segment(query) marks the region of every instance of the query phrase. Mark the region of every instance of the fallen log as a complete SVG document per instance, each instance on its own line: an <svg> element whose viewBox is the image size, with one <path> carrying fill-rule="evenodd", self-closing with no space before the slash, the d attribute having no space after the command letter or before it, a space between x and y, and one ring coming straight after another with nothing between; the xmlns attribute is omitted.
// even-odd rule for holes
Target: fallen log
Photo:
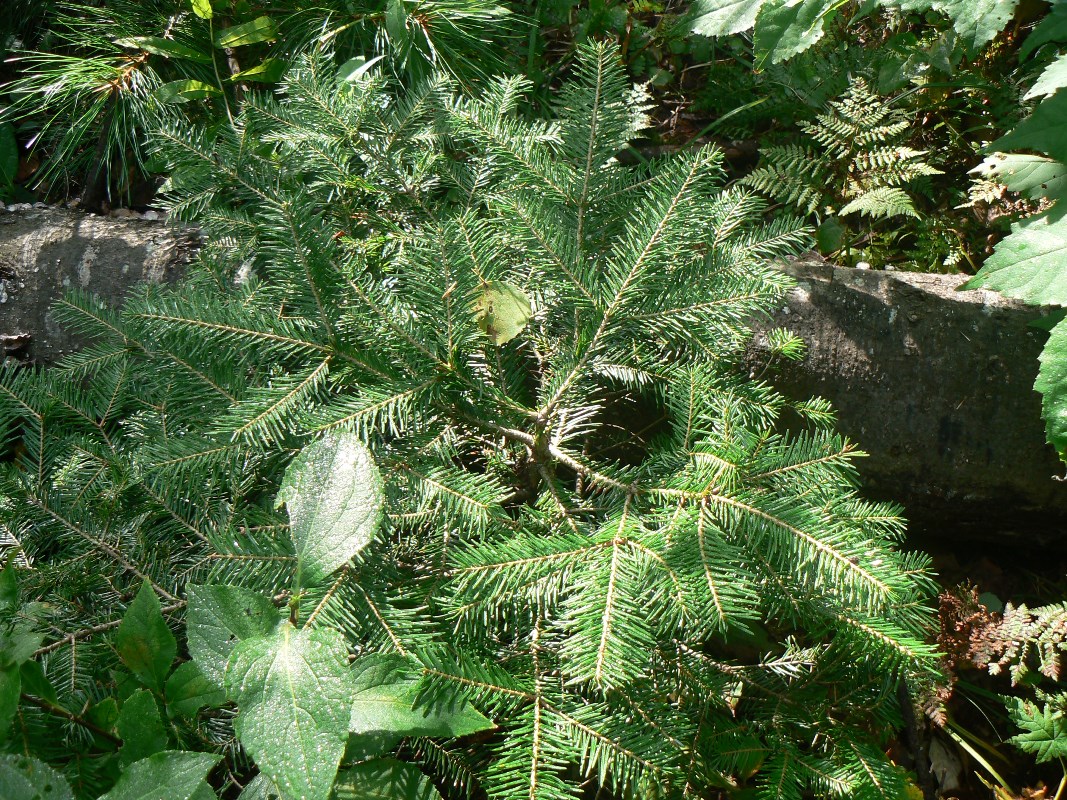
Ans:
<svg viewBox="0 0 1067 800"><path fill-rule="evenodd" d="M95 294L112 307L117 307L128 290L140 281L161 282L175 278L199 245L196 232L167 226L136 216L119 218L101 217L38 204L3 207L0 203L0 358L9 354L37 361L53 361L80 344L74 335L61 329L50 315L50 306L69 289L76 288Z"/></svg>
<svg viewBox="0 0 1067 800"><path fill-rule="evenodd" d="M799 281L773 320L760 326L747 353L754 371L767 364L767 328L784 326L807 341L808 351L803 361L774 364L770 381L790 397L823 396L834 404L842 432L870 454L858 464L866 495L903 503L913 528L926 537L945 533L958 540L962 535L990 542L1067 547L1067 485L1061 482L1065 468L1044 438L1040 397L1033 389L1045 333L1029 325L1043 312L985 290L957 291L968 276L888 272L835 267L817 257L799 260L785 267Z"/></svg>

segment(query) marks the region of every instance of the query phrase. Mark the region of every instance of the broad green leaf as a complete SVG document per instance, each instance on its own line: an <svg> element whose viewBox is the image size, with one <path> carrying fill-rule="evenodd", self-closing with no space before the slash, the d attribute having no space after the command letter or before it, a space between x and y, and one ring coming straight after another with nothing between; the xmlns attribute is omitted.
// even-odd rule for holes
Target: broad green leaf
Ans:
<svg viewBox="0 0 1067 800"><path fill-rule="evenodd" d="M233 82L248 81L266 83L276 83L285 72L289 65L285 60L277 58L266 58L261 63L232 75L229 79Z"/></svg>
<svg viewBox="0 0 1067 800"><path fill-rule="evenodd" d="M195 15L203 19L213 19L213 12L211 0L191 0L191 6Z"/></svg>
<svg viewBox="0 0 1067 800"><path fill-rule="evenodd" d="M1029 327L1049 333L1061 322L1067 317L1067 308L1057 308L1048 313L1027 323Z"/></svg>
<svg viewBox="0 0 1067 800"><path fill-rule="evenodd" d="M399 49L407 38L407 13L403 0L388 0L386 7L385 24L387 34L394 49Z"/></svg>
<svg viewBox="0 0 1067 800"><path fill-rule="evenodd" d="M20 755L0 755L0 797L4 800L73 800L73 793L65 778L49 766L34 758Z"/></svg>
<svg viewBox="0 0 1067 800"><path fill-rule="evenodd" d="M338 82L356 83L364 79L371 68L385 57L380 55L368 60L365 56L358 56L348 60L338 68L337 78Z"/></svg>
<svg viewBox="0 0 1067 800"><path fill-rule="evenodd" d="M0 187L7 187L13 185L18 172L19 160L19 150L13 126L10 122L2 122L0 126ZM0 579L0 609L4 605L6 598L2 579ZM8 565L12 567L11 580L14 581L13 562L13 555L8 558ZM7 573L6 567L3 572Z"/></svg>
<svg viewBox="0 0 1067 800"><path fill-rule="evenodd" d="M520 288L502 281L488 281L480 287L473 304L473 308L479 327L495 345L501 345L517 336L525 327L532 315L530 298Z"/></svg>
<svg viewBox="0 0 1067 800"><path fill-rule="evenodd" d="M17 711L21 690L20 668L14 664L10 664L0 667L0 740L4 739L12 724Z"/></svg>
<svg viewBox="0 0 1067 800"><path fill-rule="evenodd" d="M93 705L83 714L87 719L105 730L109 731L113 730L117 721L119 714L119 709L117 701L114 697L106 697Z"/></svg>
<svg viewBox="0 0 1067 800"><path fill-rule="evenodd" d="M27 660L20 666L20 673L22 685L22 692L38 697L54 704L59 704L54 687L45 675L43 668L37 660Z"/></svg>
<svg viewBox="0 0 1067 800"><path fill-rule="evenodd" d="M393 759L374 759L339 773L335 792L336 800L441 800L441 796L428 777L414 765Z"/></svg>
<svg viewBox="0 0 1067 800"><path fill-rule="evenodd" d="M1067 305L1067 217L1056 221L1044 216L1025 220L1013 226L1012 233L998 244L993 255L987 260L981 270L961 289L987 288L1034 305Z"/></svg>
<svg viewBox="0 0 1067 800"><path fill-rule="evenodd" d="M189 718L195 717L200 708L221 706L225 701L225 693L208 679L196 663L191 661L182 664L176 668L167 681L165 691L168 715Z"/></svg>
<svg viewBox="0 0 1067 800"><path fill-rule="evenodd" d="M1067 128L1067 91L1061 91L1040 103L1031 115L1006 135L995 141L985 149L989 152L998 151L1003 152L1024 149L1032 149L1043 153L1061 162L1067 162L1067 137L1062 134Z"/></svg>
<svg viewBox="0 0 1067 800"><path fill-rule="evenodd" d="M778 63L811 48L824 34L824 25L833 15L840 3L836 0L765 0L757 16L753 41L759 62Z"/></svg>
<svg viewBox="0 0 1067 800"><path fill-rule="evenodd" d="M1034 755L1038 763L1067 756L1067 721L1062 712L1053 709L1047 704L1040 707L1033 703L1017 698L1012 698L1008 706L1009 715L1013 722L1024 731L1008 740L1024 752Z"/></svg>
<svg viewBox="0 0 1067 800"><path fill-rule="evenodd" d="M1057 161L1041 156L1013 153L1002 153L996 152L986 157L981 165L970 171L995 180L1003 184L1010 190L1032 199L1046 198L1051 199L1067 196L1067 166Z"/></svg>
<svg viewBox="0 0 1067 800"><path fill-rule="evenodd" d="M262 772L276 784L286 798L305 800L327 800L347 738L352 681L344 638L336 629L299 630L284 621L270 637L243 640L235 647L228 663L225 678L227 694L238 703L239 713L234 725L237 735Z"/></svg>
<svg viewBox="0 0 1067 800"><path fill-rule="evenodd" d="M188 589L187 636L189 652L202 673L216 688L223 689L226 664L235 646L242 640L270 635L275 629L280 618L280 612L269 599L257 593L241 587L213 585L190 585Z"/></svg>
<svg viewBox="0 0 1067 800"><path fill-rule="evenodd" d="M221 94L220 90L209 84L200 81L188 79L169 82L160 86L153 92L153 96L161 103L183 103Z"/></svg>
<svg viewBox="0 0 1067 800"><path fill-rule="evenodd" d="M977 49L992 41L1011 21L1019 0L940 0L934 3L934 8L946 14L953 22L953 27L966 43Z"/></svg>
<svg viewBox="0 0 1067 800"><path fill-rule="evenodd" d="M1042 395L1042 415L1045 421L1047 439L1063 458L1067 453L1067 322L1061 320L1052 330L1040 357L1040 365L1034 389Z"/></svg>
<svg viewBox="0 0 1067 800"><path fill-rule="evenodd" d="M115 634L115 647L122 661L144 685L161 692L167 675L177 653L177 643L162 615L159 599L146 580L134 600L128 608Z"/></svg>
<svg viewBox="0 0 1067 800"><path fill-rule="evenodd" d="M902 0L898 6L904 10L913 11L925 11L931 9L943 13L952 20L954 29L963 41L972 48L979 48L993 39L1011 20L1019 0Z"/></svg>
<svg viewBox="0 0 1067 800"><path fill-rule="evenodd" d="M372 732L374 733L350 734L347 741L343 759L344 763L355 763L390 754L404 738L404 734L385 732Z"/></svg>
<svg viewBox="0 0 1067 800"><path fill-rule="evenodd" d="M816 232L816 241L819 251L824 255L829 255L838 251L843 247L847 233L847 229L837 216L830 216L820 225Z"/></svg>
<svg viewBox="0 0 1067 800"><path fill-rule="evenodd" d="M35 651L39 648L44 638L42 633L32 630L23 622L10 631L0 635L0 665L11 664L18 665L30 659Z"/></svg>
<svg viewBox="0 0 1067 800"><path fill-rule="evenodd" d="M1025 59L1037 48L1044 44L1051 42L1067 42L1067 4L1062 3L1055 3L1045 16L1025 40L1019 50L1019 59Z"/></svg>
<svg viewBox="0 0 1067 800"><path fill-rule="evenodd" d="M149 53L169 58L182 58L201 63L211 63L211 55L170 39L152 36L136 36L116 40L116 44L125 47L142 50Z"/></svg>
<svg viewBox="0 0 1067 800"><path fill-rule="evenodd" d="M122 705L116 725L116 730L123 743L120 753L120 762L124 767L166 749L168 742L168 737L155 700L151 693L145 690L139 690L129 697Z"/></svg>
<svg viewBox="0 0 1067 800"><path fill-rule="evenodd" d="M692 19L691 30L695 33L710 37L740 33L753 27L759 10L765 0L696 0L691 7L690 14Z"/></svg>
<svg viewBox="0 0 1067 800"><path fill-rule="evenodd" d="M1026 94L1023 99L1030 99L1052 95L1059 89L1067 85L1067 55L1061 55L1046 68L1032 88Z"/></svg>
<svg viewBox="0 0 1067 800"><path fill-rule="evenodd" d="M232 48L245 45L275 40L278 34L277 27L273 20L267 16L261 16L249 22L217 31L214 40L215 45L220 48Z"/></svg>
<svg viewBox="0 0 1067 800"><path fill-rule="evenodd" d="M308 586L321 582L369 544L377 533L382 517L383 494L382 479L371 453L354 433L333 432L304 448L288 466L277 497L277 505L285 504L290 518L290 532L296 546L302 578Z"/></svg>
<svg viewBox="0 0 1067 800"><path fill-rule="evenodd" d="M239 800L279 800L281 796L274 784L264 774L259 774L252 781L245 785L239 796Z"/></svg>
<svg viewBox="0 0 1067 800"><path fill-rule="evenodd" d="M124 770L112 790L98 800L199 800L201 789L209 773L222 759L222 755L182 751L163 751L134 763Z"/></svg>
<svg viewBox="0 0 1067 800"><path fill-rule="evenodd" d="M433 706L414 706L418 696L419 682L417 678L405 677L388 658L365 657L359 661L353 670L354 686L348 730L354 734L377 736L388 734L398 734L404 736L459 737L494 728L493 722L464 700L448 708Z"/></svg>

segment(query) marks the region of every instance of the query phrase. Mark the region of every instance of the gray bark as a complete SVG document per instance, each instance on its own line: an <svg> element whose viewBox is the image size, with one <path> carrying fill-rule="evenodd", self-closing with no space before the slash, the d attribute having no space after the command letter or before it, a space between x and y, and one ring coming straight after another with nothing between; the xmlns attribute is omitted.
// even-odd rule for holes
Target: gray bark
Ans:
<svg viewBox="0 0 1067 800"><path fill-rule="evenodd" d="M802 362L774 364L767 377L791 398L822 396L834 403L842 431L870 454L859 463L865 495L902 502L913 527L927 537L942 533L991 541L1067 545L1067 485L1059 481L1065 470L1044 435L1040 397L1032 388L1046 334L1028 325L1044 313L986 290L957 291L968 276L887 272L836 268L820 260L806 260L787 266L799 283L772 321L758 331L747 355L757 372L767 363L766 328L785 327L805 339L810 349Z"/></svg>
<svg viewBox="0 0 1067 800"><path fill-rule="evenodd" d="M50 315L50 306L69 289L81 289L97 295L114 308L130 288L141 281L160 282L175 278L197 246L196 233L133 217L113 218L95 216L41 205L4 207L0 203L0 359L5 354L51 362L78 345L78 338L59 328Z"/></svg>

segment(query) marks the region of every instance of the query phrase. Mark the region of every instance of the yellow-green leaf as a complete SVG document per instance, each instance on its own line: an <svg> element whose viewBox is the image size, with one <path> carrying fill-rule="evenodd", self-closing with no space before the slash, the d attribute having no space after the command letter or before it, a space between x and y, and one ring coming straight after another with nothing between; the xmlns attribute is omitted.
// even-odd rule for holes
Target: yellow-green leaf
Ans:
<svg viewBox="0 0 1067 800"><path fill-rule="evenodd" d="M531 301L521 289L511 284L501 281L490 281L482 284L473 304L473 308L479 327L495 345L501 345L511 340L525 328L532 315Z"/></svg>
<svg viewBox="0 0 1067 800"><path fill-rule="evenodd" d="M121 46L144 51L155 55L159 55L168 58L182 58L202 63L210 63L210 55L193 48L170 39L153 36L136 36L116 40L116 44Z"/></svg>
<svg viewBox="0 0 1067 800"><path fill-rule="evenodd" d="M261 63L232 75L230 80L234 82L247 81L265 83L276 83L284 73L289 64L285 61L277 58L266 58Z"/></svg>
<svg viewBox="0 0 1067 800"><path fill-rule="evenodd" d="M192 11L199 17L205 19L212 19L213 15L211 0L191 0Z"/></svg>
<svg viewBox="0 0 1067 800"><path fill-rule="evenodd" d="M260 16L252 21L221 30L216 33L214 41L218 48L232 48L245 45L275 40L277 36L277 26L269 16Z"/></svg>
<svg viewBox="0 0 1067 800"><path fill-rule="evenodd" d="M217 95L222 93L216 87L200 81L188 79L166 83L156 89L153 94L160 103L182 103Z"/></svg>

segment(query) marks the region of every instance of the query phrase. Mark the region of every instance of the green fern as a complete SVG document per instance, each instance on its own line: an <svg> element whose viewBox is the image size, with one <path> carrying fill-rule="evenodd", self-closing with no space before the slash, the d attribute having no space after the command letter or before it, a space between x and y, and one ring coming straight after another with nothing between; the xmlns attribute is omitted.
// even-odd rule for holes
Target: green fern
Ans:
<svg viewBox="0 0 1067 800"><path fill-rule="evenodd" d="M863 79L853 79L848 90L813 121L799 126L809 139L810 143L764 148L760 167L739 181L803 214L844 215L857 212L873 219L885 219L898 216L919 217L912 198L905 190L914 188L921 179L941 173L924 160L926 153L903 144L911 124L904 114L871 92Z"/></svg>
<svg viewBox="0 0 1067 800"><path fill-rule="evenodd" d="M844 216L858 212L865 216L873 218L887 218L895 216L909 216L917 218L921 215L916 210L910 197L901 189L897 187L883 187L860 193L838 211L839 215Z"/></svg>

